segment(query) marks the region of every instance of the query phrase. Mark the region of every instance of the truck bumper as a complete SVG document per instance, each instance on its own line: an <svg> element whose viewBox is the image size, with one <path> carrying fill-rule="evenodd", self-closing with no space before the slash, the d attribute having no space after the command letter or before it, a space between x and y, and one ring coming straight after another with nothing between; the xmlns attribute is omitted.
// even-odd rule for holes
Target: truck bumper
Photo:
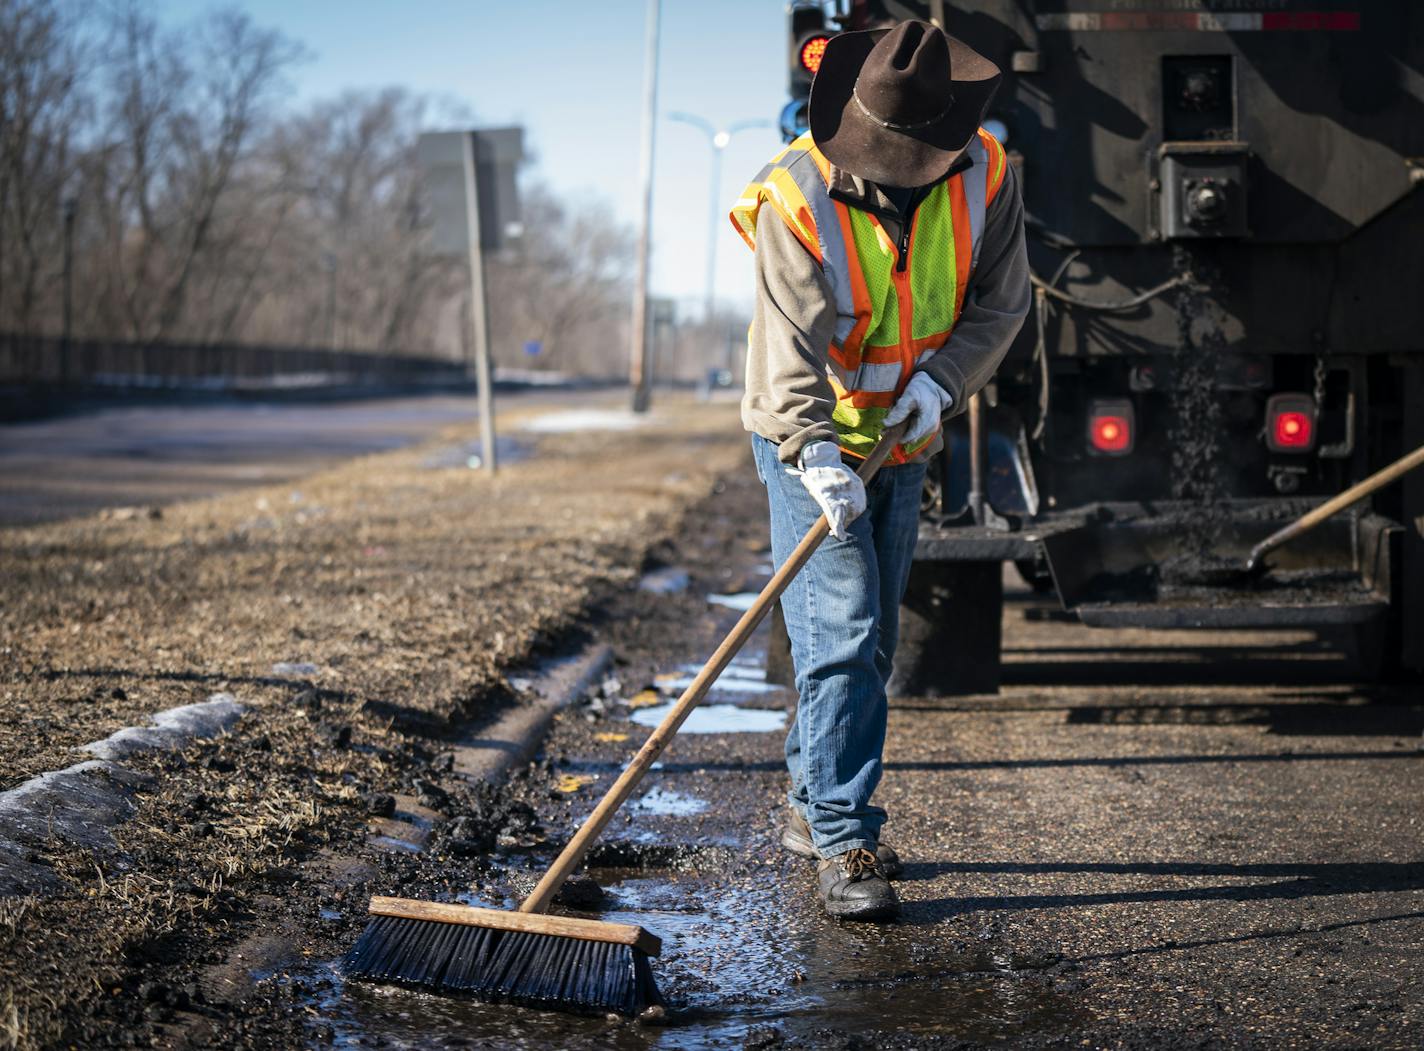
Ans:
<svg viewBox="0 0 1424 1051"><path fill-rule="evenodd" d="M1017 532L923 523L917 548L917 561L956 561L1047 560L1063 607L1089 626L1156 628L1280 628L1362 624L1383 616L1390 606L1401 526L1373 513L1344 514L1327 522L1270 556L1272 570L1260 579L1209 585L1175 581L1165 567L1201 542L1195 539L1186 508L1132 506L1091 508L1033 521ZM1212 557L1244 566L1249 548L1309 507L1286 509L1271 501L1245 501L1228 508L1213 522Z"/></svg>

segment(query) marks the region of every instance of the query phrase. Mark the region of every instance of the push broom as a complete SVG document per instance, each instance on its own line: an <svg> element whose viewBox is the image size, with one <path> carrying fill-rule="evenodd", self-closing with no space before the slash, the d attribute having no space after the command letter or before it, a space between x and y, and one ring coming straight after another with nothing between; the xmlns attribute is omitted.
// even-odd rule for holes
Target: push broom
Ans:
<svg viewBox="0 0 1424 1051"><path fill-rule="evenodd" d="M373 896L369 906L370 922L344 961L350 977L389 982L495 1002L593 1013L612 1012L632 1014L661 1001L648 959L660 953L661 939L639 926L546 914L554 896L600 834L792 580L829 533L828 521L822 515L750 606L521 905L513 912L392 897ZM904 434L905 424L887 429L857 473L867 484Z"/></svg>

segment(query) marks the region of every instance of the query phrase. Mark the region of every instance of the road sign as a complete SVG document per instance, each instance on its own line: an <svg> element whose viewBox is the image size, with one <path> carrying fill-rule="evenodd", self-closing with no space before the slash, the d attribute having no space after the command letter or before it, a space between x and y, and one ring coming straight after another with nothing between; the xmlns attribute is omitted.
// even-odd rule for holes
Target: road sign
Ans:
<svg viewBox="0 0 1424 1051"><path fill-rule="evenodd" d="M431 217L431 250L439 255L464 257L468 251L464 158L467 138L473 137L481 248L486 251L500 251L523 232L517 188L517 168L523 157L523 128L516 127L421 134L416 147Z"/></svg>
<svg viewBox="0 0 1424 1051"><path fill-rule="evenodd" d="M519 217L515 170L522 156L522 128L507 128L422 134L416 146L432 221L431 249L435 254L467 257L471 287L470 309L474 374L478 387L483 464L492 474L497 468L484 252L500 250L511 235L519 235Z"/></svg>

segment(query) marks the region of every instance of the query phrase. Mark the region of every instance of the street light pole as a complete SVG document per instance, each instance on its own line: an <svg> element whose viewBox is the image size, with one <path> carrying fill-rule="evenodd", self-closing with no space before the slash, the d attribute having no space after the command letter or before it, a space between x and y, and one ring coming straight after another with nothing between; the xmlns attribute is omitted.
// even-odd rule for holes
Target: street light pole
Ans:
<svg viewBox="0 0 1424 1051"><path fill-rule="evenodd" d="M706 267L704 311L704 322L711 321L715 308L717 240L721 211L720 188L723 152L735 134L746 129L772 126L770 121L757 119L737 122L724 129L719 129L702 117L684 112L672 112L667 115L670 120L686 123L698 128L707 136L711 150L711 165L709 179L709 222Z"/></svg>

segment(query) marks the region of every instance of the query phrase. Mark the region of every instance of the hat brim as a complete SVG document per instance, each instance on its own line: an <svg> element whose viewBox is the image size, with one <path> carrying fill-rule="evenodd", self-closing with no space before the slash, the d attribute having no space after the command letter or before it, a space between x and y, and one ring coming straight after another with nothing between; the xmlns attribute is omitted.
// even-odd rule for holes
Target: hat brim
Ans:
<svg viewBox="0 0 1424 1051"><path fill-rule="evenodd" d="M828 161L856 176L881 185L916 188L942 180L971 141L1003 76L998 66L954 37L948 37L955 102L940 120L921 128L898 130L885 127L866 114L852 99L856 80L873 47L888 30L866 30L835 35L828 42L811 89L808 118L811 136Z"/></svg>

